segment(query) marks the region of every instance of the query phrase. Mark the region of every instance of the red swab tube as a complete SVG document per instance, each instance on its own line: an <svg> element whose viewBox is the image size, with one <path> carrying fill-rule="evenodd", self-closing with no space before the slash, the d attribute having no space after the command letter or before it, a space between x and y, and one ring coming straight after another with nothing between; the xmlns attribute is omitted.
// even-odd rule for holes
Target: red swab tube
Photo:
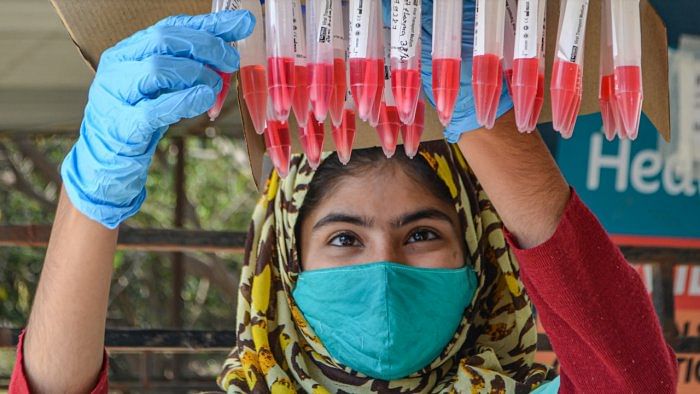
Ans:
<svg viewBox="0 0 700 394"><path fill-rule="evenodd" d="M383 95L379 112L378 124L375 126L380 139L381 146L386 157L389 158L393 156L395 152L401 123L391 87L392 82L390 76L393 74L389 71L384 73L385 77L384 84ZM391 50L390 46L391 34L391 28L385 26L384 31L384 42L385 64L388 68L391 62L390 57Z"/></svg>
<svg viewBox="0 0 700 394"><path fill-rule="evenodd" d="M420 41L421 25L421 1L415 1L392 2L391 9L391 39L390 39L391 88L400 119L405 124L413 123L421 85L420 65L421 59Z"/></svg>
<svg viewBox="0 0 700 394"><path fill-rule="evenodd" d="M639 0L611 0L611 9L613 45L613 57L615 81L615 96L621 122L620 126L628 137L633 140L637 137L642 108L643 96L641 62L641 28Z"/></svg>
<svg viewBox="0 0 700 394"><path fill-rule="evenodd" d="M527 128L528 132L534 131L536 127L543 107L544 101L545 77L545 63L546 41L546 7L545 5L544 15L540 20L540 30L539 55L539 67L537 89L533 111Z"/></svg>
<svg viewBox="0 0 700 394"><path fill-rule="evenodd" d="M323 147L325 134L324 129L324 123L316 120L312 113L307 118L307 125L303 128L299 128L299 139L303 150L312 168L316 169L320 163Z"/></svg>
<svg viewBox="0 0 700 394"><path fill-rule="evenodd" d="M477 122L490 130L494 125L501 92L503 76L502 65L504 38L505 10L505 2L501 0L477 0L476 5L472 78L472 84Z"/></svg>
<svg viewBox="0 0 700 394"><path fill-rule="evenodd" d="M440 122L446 127L450 122L453 114L457 96L460 88L462 27L463 0L442 0L433 4L432 69L432 83L435 105Z"/></svg>
<svg viewBox="0 0 700 394"><path fill-rule="evenodd" d="M616 132L619 132L622 139L625 135L624 128L618 128L617 106L615 100L615 88L612 43L612 21L610 13L610 0L603 0L601 6L601 29L600 52L600 69L599 102L604 133L609 142L614 139Z"/></svg>
<svg viewBox="0 0 700 394"><path fill-rule="evenodd" d="M325 121L330 103L333 86L333 9L332 0L307 0L306 7L306 17L308 60L308 67L310 79L310 102L316 120L321 122Z"/></svg>
<svg viewBox="0 0 700 394"><path fill-rule="evenodd" d="M352 94L359 117L365 121L369 119L378 89L383 87L383 83L379 84L380 79L378 74L383 72L383 54L375 52L376 37L381 35L381 29L377 30L375 14L381 5L379 0L350 0L350 31L349 42L350 82Z"/></svg>
<svg viewBox="0 0 700 394"><path fill-rule="evenodd" d="M425 101L421 94L418 101L415 113L414 122L410 124L401 124L400 128L405 154L412 159L417 154L424 129L425 109Z"/></svg>
<svg viewBox="0 0 700 394"><path fill-rule="evenodd" d="M333 82L333 86L329 108L332 124L339 127L342 122L347 88L347 68L346 64L347 52L347 29L345 25L346 18L344 12L341 0L333 0Z"/></svg>
<svg viewBox="0 0 700 394"><path fill-rule="evenodd" d="M553 128L561 133L564 138L568 138L572 135L577 113L580 108L582 93L582 80L586 23L588 14L588 0L562 0L556 51L550 86Z"/></svg>
<svg viewBox="0 0 700 394"><path fill-rule="evenodd" d="M232 74L219 71L215 70L222 79L223 84L220 92L218 93L213 107L208 110L208 115L211 121L214 121L219 115L221 111L226 98L230 89L230 86ZM212 0L212 12L218 12L223 10L227 8L228 3L224 0Z"/></svg>
<svg viewBox="0 0 700 394"><path fill-rule="evenodd" d="M349 96L345 102L345 106L343 112L343 118L341 124L338 126L333 125L332 132L332 136L336 149L339 160L342 164L347 164L350 160L355 137L356 125L356 114L353 101ZM347 95L350 95L349 90Z"/></svg>
<svg viewBox="0 0 700 394"><path fill-rule="evenodd" d="M287 122L281 121L275 119L274 110L271 100L268 100L268 117L264 134L264 139L267 152L272 162L280 177L285 178L289 172L289 168L291 152L291 140L289 128Z"/></svg>
<svg viewBox="0 0 700 394"><path fill-rule="evenodd" d="M388 32L389 28L384 26L382 15L382 3L378 2L374 4L376 8L374 15L374 29L379 33L374 36L372 50L374 55L382 60L376 64L377 68L377 82L373 104L369 116L368 122L371 126L376 128L379 122L381 109L384 98L384 91L387 86L390 90L390 83L386 83L390 76L390 63L388 62L389 56L385 50L385 37Z"/></svg>
<svg viewBox="0 0 700 394"><path fill-rule="evenodd" d="M517 10L517 0L506 0L505 9L504 42L503 64L504 74L509 94L512 96L511 86L513 73L513 58L515 47L516 18Z"/></svg>
<svg viewBox="0 0 700 394"><path fill-rule="evenodd" d="M341 124L337 125L333 124L332 131L332 136L336 149L339 160L342 164L347 164L350 160L355 137L356 125L356 114L354 102L351 96L351 89L346 85L346 94L344 98L344 105ZM349 10L345 1L343 7L344 16ZM346 70L346 78L350 71Z"/></svg>
<svg viewBox="0 0 700 394"><path fill-rule="evenodd" d="M266 126L268 91L266 68L266 60L264 34L264 24L258 23L251 34L243 40L238 41L234 44L240 54L240 64L239 75L242 94L255 131L259 134L263 133ZM263 21L262 7L259 0L242 0L238 2L227 1L228 9L244 9L250 11L257 21ZM223 89L220 95L224 94ZM223 96L220 101L223 103Z"/></svg>
<svg viewBox="0 0 700 394"><path fill-rule="evenodd" d="M281 121L287 121L291 109L294 96L295 84L295 70L293 32L293 3L288 0L266 0L265 7L266 44L268 65L268 87L273 107L274 118Z"/></svg>
<svg viewBox="0 0 700 394"><path fill-rule="evenodd" d="M531 132L530 127L535 109L535 101L537 96L540 76L544 74L543 70L544 59L543 54L540 50L542 37L544 33L543 26L546 15L546 0L520 0L518 3L516 33L513 66L513 78L511 87L517 128L522 132Z"/></svg>
<svg viewBox="0 0 700 394"><path fill-rule="evenodd" d="M294 98L292 103L292 107L299 128L305 127L307 123L307 119L309 112L309 79L307 65L306 39L304 18L300 0L292 0L293 6L293 20L294 28L293 37L295 58L295 83Z"/></svg>

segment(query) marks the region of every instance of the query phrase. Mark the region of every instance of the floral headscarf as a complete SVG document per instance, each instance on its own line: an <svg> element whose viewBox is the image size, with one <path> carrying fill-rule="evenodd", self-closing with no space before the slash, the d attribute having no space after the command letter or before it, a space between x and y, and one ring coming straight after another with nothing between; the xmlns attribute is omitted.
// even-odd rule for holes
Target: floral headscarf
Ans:
<svg viewBox="0 0 700 394"><path fill-rule="evenodd" d="M443 142L423 143L416 160L425 160L448 188L462 223L469 259L478 275L478 289L453 338L438 357L423 369L401 380L385 381L368 377L341 364L330 355L307 322L291 295L301 268L295 236L295 225L314 172L303 155L294 155L288 177L282 181L274 171L266 184L266 189L255 210L249 231L239 291L237 314L237 342L224 364L217 384L229 393L293 393L297 392L320 393L374 392L381 393L526 393L552 377L554 371L534 362L537 338L532 306L520 280L518 265L505 240L502 223L458 148Z"/></svg>

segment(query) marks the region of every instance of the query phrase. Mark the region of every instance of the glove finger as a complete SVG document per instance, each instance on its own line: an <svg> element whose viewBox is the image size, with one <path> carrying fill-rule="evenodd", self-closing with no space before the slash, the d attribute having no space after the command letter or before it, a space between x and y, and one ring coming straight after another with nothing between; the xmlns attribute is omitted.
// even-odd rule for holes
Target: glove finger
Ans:
<svg viewBox="0 0 700 394"><path fill-rule="evenodd" d="M129 61L115 64L100 71L99 75L96 80L104 89L122 101L129 104L134 105L143 99L154 98L165 92L184 90L197 85L207 85L216 92L220 91L222 86L222 80L215 71L201 63L191 59L159 55L155 55L140 61Z"/></svg>
<svg viewBox="0 0 700 394"><path fill-rule="evenodd" d="M207 85L198 85L193 87L179 91L164 93L154 99L142 100L134 106L135 112L135 122L138 130L141 130L148 134L154 131L178 122L184 118L191 118L199 115L203 113L213 106L215 102L216 92Z"/></svg>
<svg viewBox="0 0 700 394"><path fill-rule="evenodd" d="M131 36L117 43L114 48L119 48L130 44L134 41L140 40L144 37L152 33L152 31L164 27L179 27L202 31L218 37L228 42L236 41L247 37L253 30L256 23L254 15L246 10L226 10L219 12L192 16L183 14L168 17L145 29L138 31Z"/></svg>
<svg viewBox="0 0 700 394"><path fill-rule="evenodd" d="M245 38L251 34L256 24L255 16L249 10L225 10L214 13L191 16L189 15L178 15L169 17L162 20L155 24L154 27L163 26L181 26L196 30L203 31L218 37L227 42L237 41ZM262 24L259 28L263 28Z"/></svg>
<svg viewBox="0 0 700 394"><path fill-rule="evenodd" d="M224 72L232 72L237 70L239 66L239 56L237 50L224 40L207 32L179 26L159 26L150 28L137 39L132 39L121 43L105 52L102 57L101 64L118 63L128 61L138 61L154 55L167 55L192 59Z"/></svg>

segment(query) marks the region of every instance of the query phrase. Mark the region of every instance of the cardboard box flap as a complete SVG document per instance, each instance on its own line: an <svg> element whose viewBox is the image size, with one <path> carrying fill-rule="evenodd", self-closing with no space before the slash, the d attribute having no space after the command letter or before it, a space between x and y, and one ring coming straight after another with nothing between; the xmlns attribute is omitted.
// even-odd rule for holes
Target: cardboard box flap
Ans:
<svg viewBox="0 0 700 394"><path fill-rule="evenodd" d="M135 32L147 27L168 16L179 14L200 14L210 12L211 8L211 0L120 0L116 1L106 0L50 0L83 57L93 70L96 69L102 52Z"/></svg>

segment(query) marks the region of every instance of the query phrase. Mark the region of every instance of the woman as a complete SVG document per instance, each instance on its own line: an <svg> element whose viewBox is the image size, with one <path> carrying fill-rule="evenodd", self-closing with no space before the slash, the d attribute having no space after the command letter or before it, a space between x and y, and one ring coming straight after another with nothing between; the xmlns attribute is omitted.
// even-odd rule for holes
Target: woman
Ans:
<svg viewBox="0 0 700 394"><path fill-rule="evenodd" d="M438 142L424 144L417 158L383 159L377 149L356 152L347 168L342 167L333 153L314 173L303 156L295 156L289 176L283 180L272 174L253 216L241 279L237 320L237 344L226 362L218 383L229 392L526 392L572 392L674 392L676 379L675 355L665 343L644 286L590 212L570 190L537 134L519 136L515 128L508 98L504 96L494 131L474 130L469 87L463 87L457 115L445 134L456 146ZM107 298L119 223L137 212L145 197L144 184L153 149L170 123L205 112L213 103L222 82L210 68L232 73L238 66L237 53L225 43L248 36L254 23L246 12L223 12L195 17L173 16L123 41L104 53L92 86L80 137L62 166L64 186L30 320L18 346L18 358L11 385L11 392L107 392L107 359L103 346ZM530 298L534 302L561 363L560 378L549 384L555 373L533 361L537 342ZM474 21L472 3L465 10L465 21Z"/></svg>

